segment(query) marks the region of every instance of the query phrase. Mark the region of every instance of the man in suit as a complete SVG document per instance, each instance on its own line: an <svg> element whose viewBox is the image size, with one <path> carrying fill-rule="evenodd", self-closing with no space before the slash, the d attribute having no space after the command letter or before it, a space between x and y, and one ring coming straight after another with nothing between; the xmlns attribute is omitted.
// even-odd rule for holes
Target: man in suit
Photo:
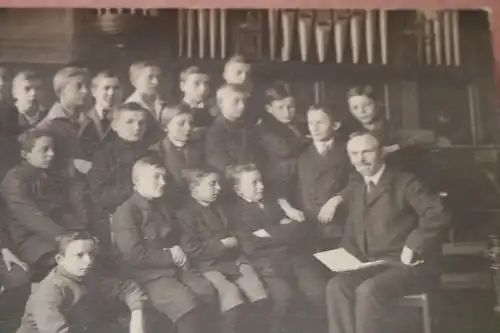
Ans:
<svg viewBox="0 0 500 333"><path fill-rule="evenodd" d="M104 145L114 133L111 129L111 124L113 113L122 101L123 95L121 84L119 78L115 74L107 70L99 73L93 78L91 85L91 91L95 101L95 105L87 114L81 125L78 137L84 153L87 159L91 161L96 151L104 146Z"/></svg>
<svg viewBox="0 0 500 333"><path fill-rule="evenodd" d="M439 196L431 192L413 175L386 166L382 146L375 136L369 133L361 133L352 135L347 144L347 151L352 164L362 177L352 178L347 189L335 199L337 203L343 202L348 210L348 218L345 231L340 246L362 261L386 260L385 265L340 273L330 280L327 287L327 302L330 333L371 333L379 332L380 317L384 308L403 296L422 291L426 282L436 271L436 263L442 239L450 220L441 203Z"/></svg>

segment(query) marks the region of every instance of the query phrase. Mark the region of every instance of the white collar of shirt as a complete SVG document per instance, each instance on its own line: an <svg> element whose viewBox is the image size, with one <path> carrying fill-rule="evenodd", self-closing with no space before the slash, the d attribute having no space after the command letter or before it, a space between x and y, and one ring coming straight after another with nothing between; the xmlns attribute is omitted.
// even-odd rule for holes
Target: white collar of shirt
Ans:
<svg viewBox="0 0 500 333"><path fill-rule="evenodd" d="M39 106L37 111L35 115L31 117L25 112L28 110L24 110L20 107L20 103L16 101L15 105L19 113L23 115L31 124L38 122L39 120L42 109L40 106Z"/></svg>
<svg viewBox="0 0 500 333"><path fill-rule="evenodd" d="M99 119L102 120L104 119L104 108L101 107L97 105L96 104L95 109Z"/></svg>
<svg viewBox="0 0 500 333"><path fill-rule="evenodd" d="M324 152L332 147L334 142L334 139L331 139L327 141L313 141L315 147L317 151L321 154L325 153Z"/></svg>
<svg viewBox="0 0 500 333"><path fill-rule="evenodd" d="M363 177L366 184L367 183L371 182L375 185L377 185L386 167L384 163L377 173L372 176L366 177L368 176L365 176Z"/></svg>
<svg viewBox="0 0 500 333"><path fill-rule="evenodd" d="M189 107L194 108L205 108L205 104L204 102L196 103L191 102L185 99L183 100Z"/></svg>
<svg viewBox="0 0 500 333"><path fill-rule="evenodd" d="M184 148L186 146L186 142L182 142L174 140L169 137L169 139L174 147L179 148Z"/></svg>

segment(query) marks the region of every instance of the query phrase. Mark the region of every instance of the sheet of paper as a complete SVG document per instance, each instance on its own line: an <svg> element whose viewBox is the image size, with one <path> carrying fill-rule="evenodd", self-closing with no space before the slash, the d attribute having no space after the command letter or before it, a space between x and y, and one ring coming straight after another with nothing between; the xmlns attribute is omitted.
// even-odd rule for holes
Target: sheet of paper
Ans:
<svg viewBox="0 0 500 333"><path fill-rule="evenodd" d="M380 260L368 262L362 262L343 248L336 249L322 252L315 253L314 256L330 269L336 272L343 272L361 269L381 265L385 263L385 260Z"/></svg>

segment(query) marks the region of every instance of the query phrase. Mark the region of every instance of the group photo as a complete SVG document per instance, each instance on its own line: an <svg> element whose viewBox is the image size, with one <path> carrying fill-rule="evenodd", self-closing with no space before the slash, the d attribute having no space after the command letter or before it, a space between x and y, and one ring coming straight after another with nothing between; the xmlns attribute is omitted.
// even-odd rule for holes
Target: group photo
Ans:
<svg viewBox="0 0 500 333"><path fill-rule="evenodd" d="M0 9L0 333L497 333L500 311L500 108L495 77L489 18L486 10L212 9L100 8Z"/></svg>

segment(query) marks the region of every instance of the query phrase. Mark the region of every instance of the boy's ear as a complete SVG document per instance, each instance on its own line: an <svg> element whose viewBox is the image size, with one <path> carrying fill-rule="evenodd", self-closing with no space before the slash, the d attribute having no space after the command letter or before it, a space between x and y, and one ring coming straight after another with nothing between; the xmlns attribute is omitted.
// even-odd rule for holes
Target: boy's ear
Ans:
<svg viewBox="0 0 500 333"><path fill-rule="evenodd" d="M271 113L271 105L267 104L265 106L266 111L269 113Z"/></svg>
<svg viewBox="0 0 500 333"><path fill-rule="evenodd" d="M57 264L60 264L63 258L63 255L59 253L54 256L56 257L54 257Z"/></svg>
<svg viewBox="0 0 500 333"><path fill-rule="evenodd" d="M339 121L335 121L332 126L332 127L334 131L338 131L342 125L343 124Z"/></svg>
<svg viewBox="0 0 500 333"><path fill-rule="evenodd" d="M185 82L184 80L180 80L179 84L179 88L181 92L185 93Z"/></svg>

